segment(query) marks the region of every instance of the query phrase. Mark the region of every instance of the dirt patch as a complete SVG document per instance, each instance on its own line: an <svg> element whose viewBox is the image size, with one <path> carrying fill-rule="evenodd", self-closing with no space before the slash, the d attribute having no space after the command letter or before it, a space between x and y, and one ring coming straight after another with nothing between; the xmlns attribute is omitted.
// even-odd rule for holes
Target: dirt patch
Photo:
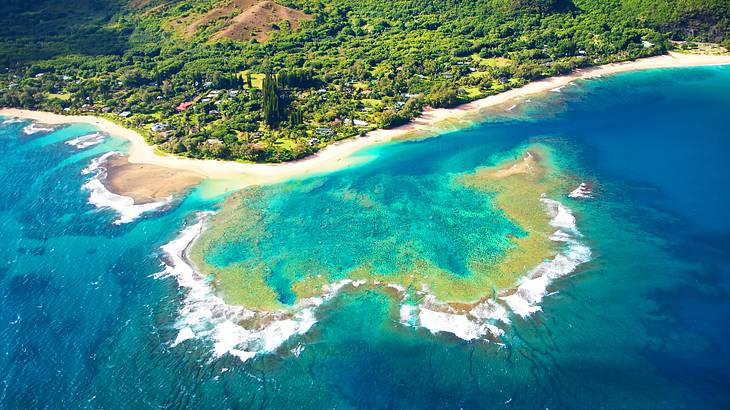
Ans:
<svg viewBox="0 0 730 410"><path fill-rule="evenodd" d="M132 0L128 2L128 6L131 10L132 9L138 10L143 8L150 4L152 0Z"/></svg>
<svg viewBox="0 0 730 410"><path fill-rule="evenodd" d="M297 29L302 21L309 20L313 17L301 11L292 9L269 0L233 0L209 11L203 15L191 15L173 24L179 28L185 38L192 38L197 32L205 27L214 26L218 29L211 37L213 41L226 38L237 41L247 41L254 38L260 42L266 42L274 32L286 27Z"/></svg>

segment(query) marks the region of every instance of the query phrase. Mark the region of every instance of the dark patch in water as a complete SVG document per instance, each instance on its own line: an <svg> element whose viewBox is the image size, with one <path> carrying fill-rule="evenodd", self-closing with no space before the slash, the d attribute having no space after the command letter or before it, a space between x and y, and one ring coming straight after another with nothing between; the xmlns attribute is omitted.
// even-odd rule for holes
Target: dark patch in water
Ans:
<svg viewBox="0 0 730 410"><path fill-rule="evenodd" d="M37 247L28 248L24 247L20 247L17 252L20 254L29 254L35 256L42 256L45 252L45 247L41 246Z"/></svg>
<svg viewBox="0 0 730 410"><path fill-rule="evenodd" d="M23 343L16 347L16 348L12 355L12 362L17 365L22 364L29 363L37 359L40 355L41 351L39 347L35 344L31 343Z"/></svg>
<svg viewBox="0 0 730 410"><path fill-rule="evenodd" d="M8 286L8 292L9 296L22 300L31 297L35 297L41 295L47 290L51 283L50 277L36 273L28 273L26 274L13 276Z"/></svg>
<svg viewBox="0 0 730 410"><path fill-rule="evenodd" d="M68 318L64 319L61 323L55 326L53 330L54 335L58 337L62 337L65 335L74 334L75 330L79 327L83 320L76 316Z"/></svg>

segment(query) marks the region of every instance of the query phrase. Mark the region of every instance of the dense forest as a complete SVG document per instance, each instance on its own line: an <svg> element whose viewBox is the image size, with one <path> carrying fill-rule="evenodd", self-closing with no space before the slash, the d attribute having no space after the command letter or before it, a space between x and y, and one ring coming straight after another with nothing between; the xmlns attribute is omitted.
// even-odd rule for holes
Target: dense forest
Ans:
<svg viewBox="0 0 730 410"><path fill-rule="evenodd" d="M336 140L361 135L374 128L399 126L420 113L425 106L446 107L494 94L539 78L568 72L576 68L661 54L673 46L671 40L712 41L730 46L730 0L338 0L96 0L52 1L5 0L0 7L0 105L47 110L62 113L103 115L136 129L165 151L198 158L220 158L261 162L284 161L303 157Z"/></svg>

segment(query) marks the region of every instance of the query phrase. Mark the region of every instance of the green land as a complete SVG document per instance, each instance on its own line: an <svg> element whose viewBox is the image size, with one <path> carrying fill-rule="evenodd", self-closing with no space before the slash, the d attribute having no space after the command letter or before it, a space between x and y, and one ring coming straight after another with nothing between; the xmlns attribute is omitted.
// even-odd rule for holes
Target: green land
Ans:
<svg viewBox="0 0 730 410"><path fill-rule="evenodd" d="M105 115L137 130L164 151L190 157L265 162L286 161L306 156L337 140L360 135L374 128L399 126L420 114L425 106L446 107L494 94L539 78L561 74L577 68L666 53L674 40L730 42L730 3L725 0L393 0L281 0L277 1L241 0L76 0L72 2L7 0L0 5L0 105L65 113Z"/></svg>

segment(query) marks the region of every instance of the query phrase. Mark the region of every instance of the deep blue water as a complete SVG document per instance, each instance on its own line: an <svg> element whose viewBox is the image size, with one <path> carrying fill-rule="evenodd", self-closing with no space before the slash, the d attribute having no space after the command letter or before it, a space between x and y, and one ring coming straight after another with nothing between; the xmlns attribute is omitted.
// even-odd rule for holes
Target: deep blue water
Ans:
<svg viewBox="0 0 730 410"><path fill-rule="evenodd" d="M541 312L525 320L515 318L501 345L467 341L399 325L396 302L380 291L346 292L319 310L315 327L275 352L243 363L229 355L214 360L205 341L192 341L170 348L177 332L174 326L183 293L172 279L152 278L161 268L159 246L174 238L195 211L216 205L194 192L172 209L122 226L111 225L116 216L88 205L81 171L96 155L124 147L116 138L81 152L62 141L93 131L87 126L71 125L48 135L23 136L21 123L0 126L0 304L0 408L178 408L589 408L730 408L730 354L725 346L730 337L730 216L728 212L730 169L725 157L730 150L730 68L707 67L630 73L580 83L522 105L520 114L499 116L474 127L430 139L389 145L369 150L378 160L321 178L335 185L344 178L423 181L445 172L464 172L530 141L545 142L561 154L561 167L595 184L595 199L566 202L578 215L578 224L595 257L574 275L556 283ZM288 352L296 343L306 346L298 357Z"/></svg>

